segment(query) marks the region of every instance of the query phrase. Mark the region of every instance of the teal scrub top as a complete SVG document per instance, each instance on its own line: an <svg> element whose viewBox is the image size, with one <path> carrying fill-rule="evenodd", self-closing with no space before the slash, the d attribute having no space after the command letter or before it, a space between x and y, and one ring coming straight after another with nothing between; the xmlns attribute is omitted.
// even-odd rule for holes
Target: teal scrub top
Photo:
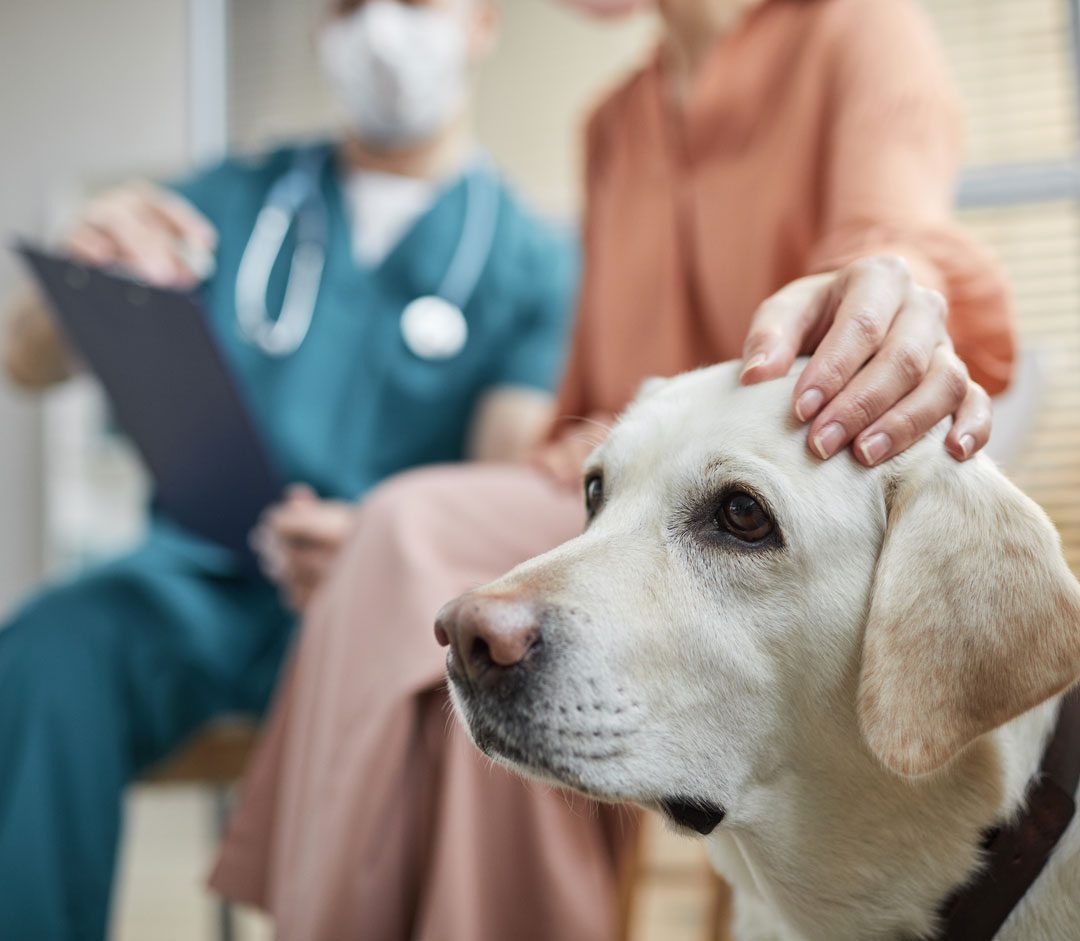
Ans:
<svg viewBox="0 0 1080 941"><path fill-rule="evenodd" d="M321 145L321 191L327 212L326 260L309 333L297 352L283 357L270 356L243 336L237 324L234 294L240 260L272 185L294 166L299 148L285 147L257 159L231 159L172 186L214 224L219 235L215 272L203 289L213 329L247 399L273 459L285 480L307 482L325 497L355 499L386 476L417 465L463 460L470 421L482 395L497 386L521 386L553 391L561 373L578 274L578 248L569 234L539 220L497 176L499 206L492 249L464 311L469 339L459 354L444 360L420 359L405 344L400 327L401 312L412 299L437 292L455 251L466 216L465 176L447 182L429 209L379 264L369 269L354 259L351 230L331 144ZM282 304L293 245L291 232L270 278L266 309L275 317Z"/></svg>

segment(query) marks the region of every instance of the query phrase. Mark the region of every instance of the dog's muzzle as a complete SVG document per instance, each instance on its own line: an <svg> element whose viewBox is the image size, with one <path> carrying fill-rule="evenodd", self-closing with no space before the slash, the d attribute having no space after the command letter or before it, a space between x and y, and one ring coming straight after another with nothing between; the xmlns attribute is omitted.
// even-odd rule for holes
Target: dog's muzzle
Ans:
<svg viewBox="0 0 1080 941"><path fill-rule="evenodd" d="M677 825L701 834L708 834L724 820L725 810L709 801L681 794L658 800L629 790L624 764L632 750L640 715L640 704L619 685L607 686L595 676L568 669L565 635L560 637L560 612L557 607L521 597L480 593L467 594L446 605L437 616L435 631L439 643L450 648L447 667L457 706L475 744L484 754L514 766L518 771L554 781L597 799L638 802L661 811ZM575 682L558 684L558 676L576 675Z"/></svg>
<svg viewBox="0 0 1080 941"><path fill-rule="evenodd" d="M450 647L448 670L452 678L479 689L494 691L519 677L525 668L535 665L542 652L544 609L538 603L523 599L481 594L467 594L446 605L438 614L435 627L436 637L441 645Z"/></svg>
<svg viewBox="0 0 1080 941"><path fill-rule="evenodd" d="M597 784L587 779L589 769L624 756L631 710L627 702L602 697L587 677L567 687L557 680L569 673L556 636L560 612L553 606L523 598L473 592L446 605L436 618L436 637L442 645L451 647L446 663L455 701L475 745L489 757L504 760L522 772L551 779L597 797Z"/></svg>

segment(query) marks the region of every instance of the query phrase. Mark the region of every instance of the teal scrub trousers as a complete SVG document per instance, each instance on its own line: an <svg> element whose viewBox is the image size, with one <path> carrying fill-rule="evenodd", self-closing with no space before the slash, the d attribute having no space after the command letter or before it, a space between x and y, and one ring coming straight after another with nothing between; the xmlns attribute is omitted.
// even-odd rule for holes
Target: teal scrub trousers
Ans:
<svg viewBox="0 0 1080 941"><path fill-rule="evenodd" d="M286 647L292 622L265 581L203 563L152 538L139 552L37 596L0 630L0 898L0 938L4 941L98 941L106 936L112 882L121 827L124 786L216 715L264 709Z"/></svg>

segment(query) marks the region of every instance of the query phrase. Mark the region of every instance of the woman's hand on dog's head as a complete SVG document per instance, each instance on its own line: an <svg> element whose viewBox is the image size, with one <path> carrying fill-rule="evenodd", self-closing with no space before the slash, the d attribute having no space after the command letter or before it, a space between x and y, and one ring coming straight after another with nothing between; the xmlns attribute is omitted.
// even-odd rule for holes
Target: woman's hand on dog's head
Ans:
<svg viewBox="0 0 1080 941"><path fill-rule="evenodd" d="M906 449L943 419L952 416L955 422L945 441L948 451L960 461L971 457L988 442L991 426L990 396L972 380L954 350L946 328L947 302L940 293L917 284L906 261L897 256L879 256L858 261L839 271L796 280L766 301L755 314L744 348L743 382L747 384L785 376L799 354L812 354L794 389L793 412L801 422L809 422L809 446L820 458L827 459L851 444L860 462L873 467Z"/></svg>

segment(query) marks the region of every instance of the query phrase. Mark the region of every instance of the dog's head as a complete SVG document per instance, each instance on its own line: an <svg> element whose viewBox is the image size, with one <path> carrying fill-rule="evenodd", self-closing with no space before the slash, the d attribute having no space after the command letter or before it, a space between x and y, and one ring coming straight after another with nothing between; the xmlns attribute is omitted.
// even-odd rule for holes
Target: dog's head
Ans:
<svg viewBox="0 0 1080 941"><path fill-rule="evenodd" d="M588 526L582 535L445 607L436 630L452 647L448 660L453 698L476 744L487 754L527 773L599 796L660 808L680 824L708 833L759 782L785 774L807 735L850 738L891 772L912 777L935 773L980 736L1054 696L1080 677L1080 588L1064 563L1056 534L1044 514L982 457L961 465L948 457L937 434L880 468L867 470L845 455L822 464L807 452L804 430L789 419L792 379L742 389L735 363L649 384L585 467Z"/></svg>

